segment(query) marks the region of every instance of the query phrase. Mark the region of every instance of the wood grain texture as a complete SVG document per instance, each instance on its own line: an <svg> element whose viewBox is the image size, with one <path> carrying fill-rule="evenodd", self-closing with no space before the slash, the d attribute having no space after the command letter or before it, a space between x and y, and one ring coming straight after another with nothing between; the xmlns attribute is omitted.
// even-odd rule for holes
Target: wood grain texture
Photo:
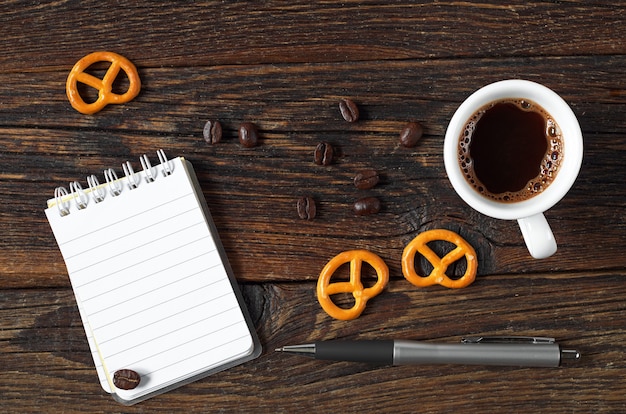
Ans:
<svg viewBox="0 0 626 414"><path fill-rule="evenodd" d="M17 1L3 3L2 21L7 32L2 41L12 53L6 53L0 63L9 69L19 73L26 67L42 70L72 66L75 57L86 50L115 49L125 51L129 58L142 66L189 66L189 62L218 65L300 62L306 63L453 57L554 56L588 54L624 54L626 47L614 34L623 29L624 9L610 3L577 1L549 2L526 2L518 0L510 3L441 1L429 2L362 2L356 1L311 3L298 1L289 4L238 2L196 2L192 5L178 6L165 1L142 3L120 1L113 5L97 1L44 3L32 5ZM53 40L56 47L46 47Z"/></svg>
<svg viewBox="0 0 626 414"><path fill-rule="evenodd" d="M533 1L325 2L104 2L0 2L0 217L3 229L0 245L0 406L3 412L131 412L455 412L523 412L545 410L572 412L625 412L626 342L625 170L626 144L626 12L621 2ZM96 174L129 160L139 169L138 156L161 149L192 162L265 349L259 359L126 409L120 406L100 389L62 258L42 210L55 187ZM581 173L569 194L546 214L559 245L557 254L546 260L531 260L515 222L491 219L471 210L454 192L443 169L442 145L447 123L461 101L482 85L510 77L537 81L555 90L571 105L583 129L585 152ZM273 353L275 346L334 338L404 338L449 341L471 334L555 336L566 345L580 349L584 358L577 366L551 370L451 366L385 367L303 360ZM348 322L333 321L318 307L314 286L322 266L337 253L358 247L378 253L391 268L391 281L385 293L371 300L361 318ZM459 233L476 247L479 262L477 282L462 290L416 289L402 278L400 263L403 248L419 231L443 227ZM65 79L74 62L94 50L112 50L129 58L139 69L143 90L132 102L86 117L71 108L65 94ZM415 148L402 148L398 135L407 121L421 121L426 134ZM381 198L381 213L358 218L350 211L353 201L368 194ZM236 139L240 123L253 121L260 129L260 146L245 150ZM357 190L351 180L364 167L378 170L382 181L370 190ZM295 203L302 194L314 197L319 211L315 221L299 220ZM321 140L335 145L336 159L330 166L315 166L312 152ZM201 132L208 119L221 121L225 136L219 145L207 145ZM344 96L356 101L362 114L358 123L346 123L337 105Z"/></svg>
<svg viewBox="0 0 626 414"><path fill-rule="evenodd" d="M620 411L623 407L621 395L625 379L620 373L624 368L626 347L613 341L622 331L615 323L626 309L623 300L626 290L621 274L613 272L596 273L570 277L567 283L550 273L525 277L485 276L467 289L456 291L440 288L418 289L404 281L392 281L384 294L373 299L362 317L350 323L334 321L319 310L319 306L313 299L314 283L244 285L243 289L265 350L257 361L224 372L124 410L128 412L166 412L180 408L204 411L255 411L290 412L308 409L335 411L338 405L348 412L397 410L409 412L419 406L419 412L463 410L469 403L473 408L488 411L500 410L521 412L539 407L553 409L564 406L589 411ZM0 323L13 327L11 332L3 331L4 351L0 356L4 369L0 374L0 390L6 401L25 411L36 410L48 404L59 404L69 411L84 411L87 400L91 409L102 412L115 408L93 379L95 374L72 294L66 289L46 290L33 289L2 292L2 303L13 303L12 307L0 310ZM547 369L442 366L386 367L317 361L276 354L272 349L287 343L339 338L374 338L391 335L397 338L425 340L457 341L459 331L468 334L525 334L556 335L569 347L578 347L585 356L584 362L567 368ZM36 398L25 399L20 390L31 387L34 380L47 385Z"/></svg>
<svg viewBox="0 0 626 414"><path fill-rule="evenodd" d="M307 72L308 80L298 80L304 68L300 65L289 65L277 71L270 67L257 70L255 90L262 90L251 103L246 87L239 97L206 109L207 100L195 95L203 89L204 69L191 68L184 74L190 85L163 84L162 98L180 95L180 102L142 103L145 93L129 105L142 112L131 115L115 106L89 118L72 110L64 100L49 107L57 112L35 120L18 105L20 94L7 98L17 102L13 109L10 104L2 115L18 125L4 128L0 140L7 152L3 154L7 190L15 207L6 212L19 218L27 209L36 217L46 198L51 196L55 187L86 176L130 159L137 164L138 155L165 147L170 154L184 155L194 163L214 216L241 280L290 279L303 260L315 271L303 274L304 279L314 278L329 255L351 247L373 248L396 263L403 247L418 231L435 226L457 229L474 244L483 246L480 272L510 273L551 270L584 270L593 259L595 268L613 268L621 256L619 240L625 230L622 216L615 213L615 194L621 193L621 165L626 147L618 138L626 126L618 99L599 84L593 85L595 58L572 58L560 63L577 85L586 83L587 88L563 94L579 116L585 138L585 159L579 180L565 199L548 212L561 247L560 255L548 260L529 263L514 223L492 220L471 211L453 192L442 169L442 135L456 104L472 91L463 84L470 74L469 69L460 74L458 84L446 83L445 74L457 70L458 62L423 63L420 70L428 80L410 84L415 93L402 92L399 86L384 87L385 80L395 68L397 80L411 71L411 63L364 63L325 66ZM357 124L346 123L340 116L337 104L343 90L342 79L352 79L350 89L364 114ZM4 255L32 244L31 233L50 233L44 218L20 223L32 227L16 234L28 236L21 239L6 237ZM409 119L420 120L427 131L419 146L408 150L399 144L398 133ZM378 195L383 201L383 212L375 217L354 217L349 207L362 195ZM261 130L261 145L253 149L241 148L236 139L237 126L245 120L257 123ZM303 194L311 194L319 205L319 219L312 222L298 221L294 202ZM384 181L370 191L357 191L351 180L361 168L379 169ZM313 163L313 150L319 141L329 141L338 149L334 164L324 168ZM224 126L224 141L218 145L208 146L202 138L202 129L207 119L219 119ZM251 75L222 69L211 93L220 96L220 88L236 87L237 80ZM298 84L324 84L323 89L298 90L289 100L271 93ZM60 259L50 240L41 239L50 260L39 262L43 268ZM604 73L625 64L622 58L601 59ZM495 70L494 63L471 71L488 79ZM174 79L182 69L161 70L153 78ZM546 72L555 65L537 59L537 72ZM567 90L566 84L538 79L558 90ZM304 259L300 252L290 252L293 245L306 246ZM519 68L513 58L497 65ZM338 74L339 84L332 88L330 73ZM54 153L60 156L41 159L41 153ZM594 193L594 204L588 203L588 193ZM27 263L31 272L46 275ZM14 82L15 91L27 87ZM82 127L62 127L83 122ZM597 195L598 182L605 191ZM586 101L607 102L593 106ZM399 264L391 263L398 276ZM601 214L599 222L588 219ZM598 155L607 154L599 164ZM59 123L55 129L45 125ZM610 208L597 211L602 204Z"/></svg>

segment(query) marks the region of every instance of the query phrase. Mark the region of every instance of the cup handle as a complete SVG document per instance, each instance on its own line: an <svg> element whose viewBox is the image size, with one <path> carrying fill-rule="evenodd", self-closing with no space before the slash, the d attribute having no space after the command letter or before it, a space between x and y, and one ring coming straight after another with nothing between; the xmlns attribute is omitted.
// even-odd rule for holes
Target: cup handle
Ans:
<svg viewBox="0 0 626 414"><path fill-rule="evenodd" d="M554 254L557 249L556 241L549 225L543 214L541 213L528 217L522 218L517 220L527 247L532 257L538 259L546 258Z"/></svg>

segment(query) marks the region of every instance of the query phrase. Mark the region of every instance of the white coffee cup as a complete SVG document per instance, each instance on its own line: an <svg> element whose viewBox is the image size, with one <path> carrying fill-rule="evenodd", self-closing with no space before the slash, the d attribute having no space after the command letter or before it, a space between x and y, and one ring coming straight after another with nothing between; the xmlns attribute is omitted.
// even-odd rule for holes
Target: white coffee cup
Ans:
<svg viewBox="0 0 626 414"><path fill-rule="evenodd" d="M523 80L503 80L483 87L472 94L461 104L453 116L447 129L444 142L444 160L446 172L451 183L458 195L471 207L481 213L494 218L518 221L524 239L531 256L538 259L549 257L556 252L557 246L551 229L543 214L547 210L564 197L573 184L581 167L583 155L583 143L581 130L575 114L564 100L552 90L535 82ZM468 121L479 109L492 102L505 99L521 99L531 100L546 110L561 129L563 146L561 164L555 178L550 185L537 195L519 202L499 202L481 195L466 179L459 163L459 139Z"/></svg>

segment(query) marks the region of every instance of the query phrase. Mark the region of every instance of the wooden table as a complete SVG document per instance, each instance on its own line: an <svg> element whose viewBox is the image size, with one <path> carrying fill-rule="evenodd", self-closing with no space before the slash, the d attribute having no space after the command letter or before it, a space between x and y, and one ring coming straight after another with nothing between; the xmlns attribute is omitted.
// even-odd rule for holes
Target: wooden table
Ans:
<svg viewBox="0 0 626 414"><path fill-rule="evenodd" d="M214 2L180 5L168 2L2 2L0 17L0 210L3 232L0 260L0 404L3 412L368 412L622 412L626 410L626 287L624 158L626 154L626 14L623 3L516 1L504 6L499 2L334 2L311 5L306 1L268 3ZM265 350L258 359L131 407L118 405L100 388L63 260L42 210L55 188L161 148L192 161ZM447 123L460 102L484 84L507 78L524 78L542 83L562 95L577 115L583 131L586 152L578 180L564 199L546 213L560 248L550 259L534 260L528 255L516 222L491 219L471 210L454 192L443 169L442 146ZM381 367L353 363L316 361L274 353L277 346L328 339L409 339L453 342L465 335L549 335L584 354L578 365L551 369L505 367L437 366ZM355 321L334 321L319 307L314 291L321 268L340 251L365 248L381 256L390 267L391 279L385 292L369 302L365 312ZM476 247L479 263L477 280L466 289L416 288L403 278L400 265L403 248L418 234L433 227L454 230ZM136 64L143 82L140 96L123 106L109 106L95 115L81 115L68 104L64 81L76 60L95 50L114 50ZM411 120L422 122L426 133L415 148L400 146L398 132ZM355 217L350 208L357 198L372 195L382 200L382 212L367 217ZM249 150L238 145L237 129L243 121L258 124L261 144ZM378 169L383 180L371 190L356 190L351 179L364 168ZM309 221L298 219L296 199L310 194L319 207L316 219ZM314 164L313 151L322 140L336 147L335 161L327 167ZM202 132L207 120L220 120L225 131L221 144L207 145ZM349 123L341 118L337 103L348 96L361 110L359 122Z"/></svg>

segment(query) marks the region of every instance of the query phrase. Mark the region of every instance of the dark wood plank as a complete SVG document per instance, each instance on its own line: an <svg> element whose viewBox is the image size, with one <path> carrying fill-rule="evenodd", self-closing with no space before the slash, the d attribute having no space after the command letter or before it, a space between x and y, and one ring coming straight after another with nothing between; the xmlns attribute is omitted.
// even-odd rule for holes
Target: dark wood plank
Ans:
<svg viewBox="0 0 626 414"><path fill-rule="evenodd" d="M545 261L530 261L515 223L490 219L471 211L454 193L442 172L442 166L416 166L416 159L429 157L402 150L370 158L371 162L361 162L368 155L359 150L355 161L340 162L329 168L316 167L310 159L316 141L310 140L308 147L298 156L269 153L268 144L249 153L234 143L219 144L227 154L209 155L199 153L188 156L195 164L220 233L238 277L245 281L315 279L324 263L340 251L355 248L373 249L389 262L395 276L401 276L399 268L402 249L417 233L427 229L441 227L457 231L477 248L479 255L479 274L531 272L550 270L582 271L589 268L612 268L623 266L625 258L620 252L624 228L623 217L614 212L616 199L609 194L599 195L592 204L586 204L587 197L599 183L618 194L624 191L610 170L619 171L622 165L587 166L574 189L561 203L547 213L560 245L558 254ZM66 285L64 269L48 225L42 213L46 198L51 197L53 187L84 176L90 171L100 171L108 165L117 165L112 157L77 157L70 155L58 161L52 177L44 177L49 170L29 173L42 176L42 181L16 181L4 189L5 196L10 197L11 208L5 213L6 219L14 223L5 234L1 256L8 260L17 260L16 266L6 270L5 283L10 286L40 285L46 283ZM368 192L355 190L351 180L355 173L365 166L380 168L384 182ZM383 201L383 211L376 216L355 217L350 205L363 194L377 195ZM317 199L320 215L312 222L303 222L297 216L295 205L298 195L311 194ZM22 165L29 162L26 156L4 157L8 165ZM371 138L379 148L390 144ZM46 185L50 188L47 193L37 194ZM34 216L28 221L18 220L26 215ZM50 139L58 143L58 134L52 134ZM26 271L32 279L23 279ZM354 143L355 150L363 146ZM42 235L33 240L32 234Z"/></svg>
<svg viewBox="0 0 626 414"><path fill-rule="evenodd" d="M626 259L624 253L626 190L623 184L626 137L626 10L620 2L545 1L329 2L98 2L81 2L0 2L0 211L3 231L0 241L0 407L3 412L230 412L449 412L454 411L521 412L550 409L561 412L624 412ZM65 268L42 209L56 186L115 167L157 149L188 158L194 166L264 346L261 358L127 409L120 406L100 389ZM526 78L550 86L570 104L582 126L586 153L581 172L570 193L547 214L559 244L559 253L547 260L530 260L515 222L492 220L472 211L454 193L443 171L442 146L447 122L460 102L479 86L504 78ZM452 366L386 367L313 361L274 354L273 348L290 343L337 338L401 338L454 341L467 334L517 334L554 335L566 345L579 348L584 356L578 366L549 370ZM318 307L314 284L323 265L339 251L361 247L378 253L391 268L391 282L385 293L369 302L365 314L350 323L332 320ZM459 291L414 288L403 279L399 265L403 247L419 232L439 226L457 231L477 248L480 263L476 283ZM134 101L88 117L71 109L64 91L68 72L79 58L94 50L114 50L138 65L143 89ZM423 122L426 134L416 148L400 147L398 133L408 119ZM349 209L356 198L366 194L379 196L384 208L375 216L355 217ZM242 121L256 122L261 131L261 145L248 150L238 146L236 132ZM370 191L357 191L350 180L365 167L379 169L383 181ZM318 218L309 222L298 220L294 202L302 194L311 194L318 203ZM313 147L324 139L337 148L336 161L326 168L313 165ZM209 147L201 136L207 119L220 119L226 132L222 143ZM336 104L345 96L358 102L362 120L350 125L341 118Z"/></svg>
<svg viewBox="0 0 626 414"><path fill-rule="evenodd" d="M100 49L124 51L141 66L192 66L234 64L384 60L415 58L541 56L625 54L626 48L623 42L615 41L615 34L623 30L624 8L600 2L568 1L562 2L516 1L503 4L493 1L476 3L451 1L430 3L380 2L361 2L353 0L339 3L295 1L285 5L268 2L195 2L191 4L173 5L168 2L138 3L126 0L112 5L101 2L23 4L19 1L4 2L1 21L5 33L0 39L0 49L13 51L0 55L0 66L15 73L28 69L38 71L70 66L86 52ZM52 34L55 47L50 47Z"/></svg>
<svg viewBox="0 0 626 414"><path fill-rule="evenodd" d="M411 119L423 121L428 135L443 135L448 121L459 104L475 90L487 83L508 78L524 78L542 83L558 92L571 106L580 119L584 132L624 132L626 125L619 115L626 95L626 85L619 75L625 63L624 55L568 57L491 58L351 62L338 63L237 66L215 66L162 68L138 67L143 81L142 91L136 99L122 107L112 105L94 116L85 116L72 109L65 95L65 81L72 65L52 72L15 74L8 72L0 73L0 89L3 93L3 110L0 114L0 125L8 126L52 128L105 131L126 131L133 134L152 134L160 138L199 136L206 118L222 119L228 136L233 136L242 121L254 121L266 133L285 134L347 132L398 134L399 123ZM362 122L347 125L337 110L337 100L348 95L360 105Z"/></svg>
<svg viewBox="0 0 626 414"><path fill-rule="evenodd" d="M72 111L62 92L48 85L50 111L37 118L30 117L31 110L20 106L28 92L26 87L7 75L4 87L17 92L7 99L4 122L17 125L1 129L0 140L6 152L0 156L4 166L2 188L7 201L6 218L14 223L3 240L5 260L18 262L7 273L9 286L40 285L66 286L59 255L49 237L31 238L32 234L50 235L41 211L56 186L80 180L109 166L115 167L128 158L137 165L137 155L163 147L172 155L184 155L194 163L235 270L243 281L314 279L325 262L337 252L351 248L372 248L384 257L398 278L401 251L417 232L437 226L456 230L479 248L481 274L530 272L596 269L623 267L625 258L620 252L625 220L614 210L624 206L622 181L625 144L618 138L625 128L623 97L613 93L607 76L624 65L623 57L578 57L551 60L481 60L471 66L461 67L460 61L378 63L338 64L309 68L305 65L290 65L276 69L269 65L248 69L218 68L207 92L202 91L208 77L199 69L158 70L147 78L158 79L164 90L146 92L133 103L133 115L118 107L107 108L105 113L87 117ZM467 84L473 79L485 79L503 69L512 77L531 63L539 74L557 65L569 78L553 78L553 88L561 92L579 115L585 138L585 160L578 182L564 200L547 213L561 247L558 255L546 261L530 261L515 223L489 219L472 211L455 195L445 177L441 152L446 123L458 103L478 85ZM338 91L345 91L347 81L362 110L364 118L354 126L342 120L337 109ZM410 118L424 123L427 133L417 147L409 150L398 145L398 132ZM375 194L383 200L383 212L375 217L353 217L350 205L363 194ZM252 120L261 127L261 146L245 150L238 145L235 131L242 120ZM356 191L350 180L359 170L370 167L380 170L384 181L370 192ZM310 194L318 201L319 217L313 222L302 222L296 216L295 201L301 194ZM322 140L335 144L338 153L334 165L319 168L312 162L315 145ZM220 119L226 128L224 142L209 147L200 136L205 120ZM416 64L427 81L411 83L414 94L399 86L411 81ZM248 98L250 85L237 80L253 78L258 91L253 102ZM458 70L458 80L446 83L444 78ZM388 75L402 81L386 87ZM283 92L296 83L298 87L288 96ZM215 102L208 102L205 95L219 96ZM225 96L238 98L220 98L220 88L226 88ZM18 220L25 215L34 217L30 221ZM306 246L303 250L293 251L293 246ZM305 70L308 78L299 80ZM604 191L596 191L600 182ZM590 204L588 194L595 194Z"/></svg>
<svg viewBox="0 0 626 414"><path fill-rule="evenodd" d="M365 403L378 411L410 411L418 405L421 412L438 411L445 393L446 409L526 411L558 406L560 411L616 412L626 408L621 393L626 378L623 374L626 347L614 339L623 337L622 329L614 323L624 317L626 288L621 273L607 272L570 277L565 285L559 275L543 274L516 277L484 276L469 288L459 292L440 288L417 289L405 281L392 281L385 293L371 300L364 314L357 320L346 322L332 320L322 311L314 297L314 283L244 285L243 289L265 348L259 359L124 410L128 412L166 412L179 405L194 410L256 411L290 412L305 409L332 411L339 405L350 412L358 410ZM53 403L80 412L88 400L90 411L116 411L120 408L100 389L70 288L55 291L34 289L1 292L0 326L12 326L11 331L4 330L0 346L0 360L4 369L0 373L0 390L15 411L38 411ZM285 344L337 338L356 339L391 337L424 340L457 341L460 332L468 334L509 334L556 335L564 345L580 349L585 358L577 365L555 369L501 368L454 366L375 367L364 364L332 363L273 353L274 348ZM46 384L45 390L27 397L21 393L34 381Z"/></svg>

